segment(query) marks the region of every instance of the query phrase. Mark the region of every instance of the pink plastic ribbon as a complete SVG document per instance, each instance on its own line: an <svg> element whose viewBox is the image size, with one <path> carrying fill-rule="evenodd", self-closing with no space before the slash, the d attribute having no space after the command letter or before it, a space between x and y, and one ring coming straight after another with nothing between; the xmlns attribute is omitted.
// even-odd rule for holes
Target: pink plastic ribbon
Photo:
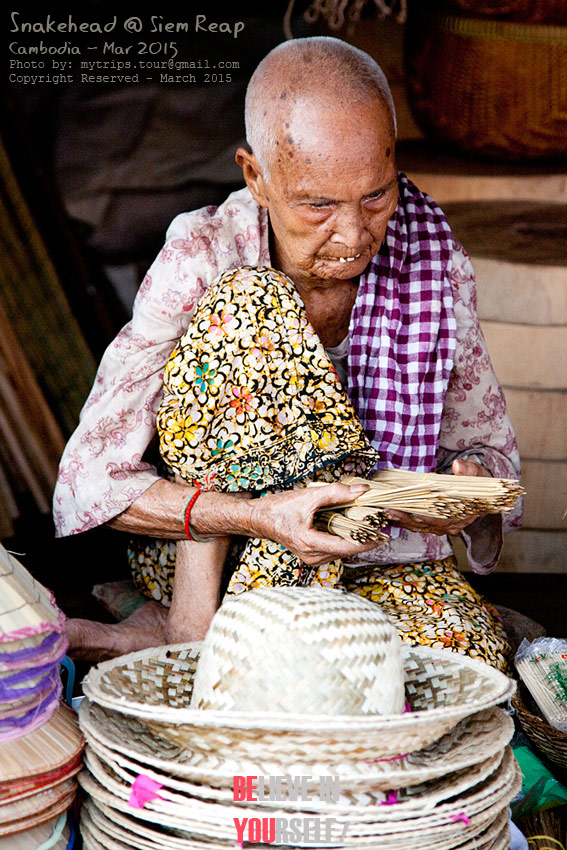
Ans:
<svg viewBox="0 0 567 850"><path fill-rule="evenodd" d="M380 805L393 805L398 803L398 791L394 790L395 791L388 791L386 800L380 803Z"/></svg>
<svg viewBox="0 0 567 850"><path fill-rule="evenodd" d="M469 826L470 822L469 818L468 817L464 812L460 812L460 813L451 816L451 820L456 823L457 822L461 821L466 825L464 826Z"/></svg>
<svg viewBox="0 0 567 850"><path fill-rule="evenodd" d="M140 774L136 778L132 784L130 796L128 802L129 806L133 808L143 808L147 802L159 797L158 791L163 787L163 783L157 782L146 775Z"/></svg>

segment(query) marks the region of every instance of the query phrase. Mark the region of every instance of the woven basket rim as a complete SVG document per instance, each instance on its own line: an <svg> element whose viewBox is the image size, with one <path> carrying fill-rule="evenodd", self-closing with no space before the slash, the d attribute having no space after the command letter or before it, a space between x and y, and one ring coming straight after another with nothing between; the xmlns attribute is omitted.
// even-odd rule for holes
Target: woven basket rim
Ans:
<svg viewBox="0 0 567 850"><path fill-rule="evenodd" d="M377 805L364 806L337 804L322 805L319 811L326 814L332 814L346 822L362 824L405 824L407 829L421 829L428 825L437 829L437 819L451 825L451 814L465 806L464 800L475 797L479 807L473 814L483 813L515 778L516 766L515 757L510 747L505 747L500 758L490 760L489 768L482 777L477 777L471 769L465 777L457 793L452 796L449 789L440 799L435 786L415 799L409 799L383 809ZM163 786L158 796L147 804L146 810L178 818L199 819L203 814L208 822L215 821L226 826L232 825L234 816L241 812L251 817L266 814L266 809L256 801L249 804L235 802L232 797L226 801L212 801L174 791ZM131 784L92 751L86 750L85 769L91 777L116 799L128 802ZM273 814L280 816L308 815L313 813L313 807L288 806L288 800L279 801Z"/></svg>
<svg viewBox="0 0 567 850"><path fill-rule="evenodd" d="M407 813L422 810L426 813L432 806L464 793L489 778L502 764L506 748L502 748L499 752L478 761L462 770L450 771L435 777L426 777L416 786L395 786L399 792L411 788L410 794L397 802ZM346 799L335 802L320 801L315 793L312 800L256 801L257 808L267 810L285 807L290 810L323 814L327 816L356 814L362 821L371 820L380 801L379 797L391 789L380 790L369 786L363 789L345 788L341 780L341 795ZM162 790L173 795L184 794L215 804L234 805L233 790L229 788L217 789L201 784L195 786L188 782L154 770L145 770L145 774L161 783ZM85 766L93 773L91 762L93 753L103 770L131 785L130 774L138 775L140 766L135 764L125 764L126 759L113 758L111 754L104 754L89 746L86 751ZM369 802L359 802L351 798L362 793Z"/></svg>
<svg viewBox="0 0 567 850"><path fill-rule="evenodd" d="M457 771L479 762L479 747L487 757L503 749L512 738L514 727L512 719L499 708L486 709L485 728L498 729L487 748L487 734L481 735L477 748L471 745L478 728L474 725L472 733L466 729L472 725L472 717L460 721L466 727L447 749L446 737L454 733L456 727L427 748L434 751L430 755L418 750L403 758L404 762L418 755L417 763L402 766L397 759L388 759L377 764L360 756L356 759L345 754L341 762L337 763L331 759L325 761L323 755L314 760L293 760L293 772L297 775L324 775L317 770L324 768L326 776L335 771L341 778L341 787L355 788L372 786L379 790L406 787L440 777L449 771ZM206 756L192 752L181 761L157 757L141 747L133 732L130 746L120 738L113 738L101 724L101 718L96 712L105 710L85 698L79 708L79 721L89 746L101 757L104 753L121 758L133 766L137 764L157 773L164 773L200 784L217 783L213 788L231 787L234 775L255 774L262 762L272 765L278 774L290 773L290 759L282 755L279 763L276 758L254 750L252 746L246 748L246 754L236 752L232 762L215 755ZM461 757L448 765L450 753L463 750ZM123 724L133 719L123 715ZM439 757L435 753L435 746L439 747ZM359 773L361 764L365 770Z"/></svg>
<svg viewBox="0 0 567 850"><path fill-rule="evenodd" d="M97 835L110 847L120 850L125 847L139 847L140 836L146 842L143 846L157 850L158 842L161 849L164 836L142 823L133 822L120 812L112 809L103 803L95 803L90 797L84 804L81 816L81 830L85 829L88 834L92 833L97 847L102 849L105 845L98 840ZM458 844L457 850L507 850L509 843L508 812L504 807L496 816L488 827L472 838L466 838ZM227 850L233 844L197 841L190 838L185 839L175 836L168 836L162 846L168 850L202 850L206 848ZM341 844L336 846L338 850L344 850L348 847L362 846L359 844Z"/></svg>
<svg viewBox="0 0 567 850"><path fill-rule="evenodd" d="M403 816L395 812L396 806L386 807L387 811L377 808L381 819L371 824L359 825L363 829L360 839L374 842L369 845L375 847L381 838L385 839L392 834L416 838L426 832L435 836L455 829L454 814L465 809L479 833L486 829L509 803L518 791L521 783L520 769L513 755L508 752L506 758L494 774L475 788L469 790L452 801L441 803L430 811ZM182 806L178 811L154 801L136 812L136 818L166 826L179 828L215 839L220 839L229 833L233 835L234 817L255 814L259 811L244 804L232 807L215 804L193 805L193 814L188 814ZM118 796L102 785L86 768L79 776L79 782L96 803L102 802L110 808L131 814L126 795ZM347 823L357 824L356 819L339 815L337 819L341 824ZM288 812L283 808L277 815L296 817L297 812Z"/></svg>
<svg viewBox="0 0 567 850"><path fill-rule="evenodd" d="M203 727L230 727L234 729L253 729L280 732L306 732L324 729L328 731L367 731L395 727L401 729L426 725L434 718L440 720L461 719L480 710L510 700L516 690L516 682L503 673L480 661L450 650L418 646L402 645L403 658L414 655L433 661L449 663L475 671L485 682L476 704L460 704L410 712L399 715L337 715L257 712L180 708L168 706L150 706L146 703L115 697L104 692L102 680L106 673L120 667L126 667L131 663L168 653L172 655L185 651L198 651L203 646L201 642L168 645L147 649L103 662L90 670L83 682L83 691L89 699L107 708L152 722ZM486 686L491 680L496 690L485 697Z"/></svg>
<svg viewBox="0 0 567 850"><path fill-rule="evenodd" d="M512 699L512 705L514 709L522 714L527 715L527 720L535 725L546 736L550 738L550 744L554 740L558 742L567 744L567 733L560 730L551 725L546 719L532 711L526 704L519 687Z"/></svg>

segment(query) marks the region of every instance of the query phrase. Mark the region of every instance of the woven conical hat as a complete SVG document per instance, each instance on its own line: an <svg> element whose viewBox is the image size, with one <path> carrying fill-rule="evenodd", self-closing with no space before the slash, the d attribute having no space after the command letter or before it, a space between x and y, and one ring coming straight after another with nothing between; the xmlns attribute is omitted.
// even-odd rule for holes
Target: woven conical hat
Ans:
<svg viewBox="0 0 567 850"><path fill-rule="evenodd" d="M39 728L50 720L58 707L62 690L61 680L57 677L51 689L38 704L31 708L27 708L22 714L16 706L11 717L4 716L0 721L0 743L22 737Z"/></svg>
<svg viewBox="0 0 567 850"><path fill-rule="evenodd" d="M59 837L54 844L50 845L50 850L66 850L70 837L70 831L64 814L47 821L41 825L26 830L0 839L0 850L37 850L59 833Z"/></svg>
<svg viewBox="0 0 567 850"><path fill-rule="evenodd" d="M67 705L60 704L53 717L39 728L25 736L0 744L0 783L3 788L14 782L47 774L75 760L82 750L84 741L73 712Z"/></svg>
<svg viewBox="0 0 567 850"><path fill-rule="evenodd" d="M279 776L286 774L313 777L307 787L317 789L322 776L339 775L342 789L354 791L364 789L378 791L411 786L471 766L501 751L512 737L514 726L512 719L500 708L487 709L463 720L445 736L424 749L395 760L344 760L339 765L332 757L327 761L292 762L281 749L274 757L266 757L261 748L247 752L232 760L185 751L151 732L136 719L107 710L85 699L80 706L79 721L88 744L100 758L109 762L115 760L131 771L145 772L152 776L164 775L184 779L188 784L188 793L213 799L222 799L225 793L232 794L234 775ZM328 739L328 747L333 749L333 740ZM320 740L319 753L323 752L323 744Z"/></svg>
<svg viewBox="0 0 567 850"><path fill-rule="evenodd" d="M46 790L42 790L37 793L15 802L9 802L0 806L0 837L23 831L52 819L57 815L70 808L75 797L77 786L77 782L73 777L54 787Z"/></svg>
<svg viewBox="0 0 567 850"><path fill-rule="evenodd" d="M26 696L11 700L0 701L0 720L6 718L16 717L35 707L45 700L45 698L55 689L55 684L48 679L47 686L42 690L34 691Z"/></svg>
<svg viewBox="0 0 567 850"><path fill-rule="evenodd" d="M263 748L264 757L281 759L283 754L291 761L336 761L387 758L421 749L444 735L465 717L508 700L515 691L515 682L488 665L460 654L426 647L402 647L406 682L406 694L412 709L411 713L383 716L355 714L342 716L201 710L189 709L194 674L199 656L200 644L182 644L149 649L102 663L90 671L83 684L84 693L93 701L107 708L139 719L154 731L183 748L207 756L232 759Z"/></svg>
<svg viewBox="0 0 567 850"><path fill-rule="evenodd" d="M65 653L68 644L66 634L55 631L46 632L12 641L3 641L0 645L0 672L9 673L14 671L27 669L58 662Z"/></svg>
<svg viewBox="0 0 567 850"><path fill-rule="evenodd" d="M63 634L65 627L65 617L56 605L52 593L33 578L29 572L0 544L0 648L4 651L2 644L14 641L20 642L27 638L31 638L30 646L35 646L35 637L53 631ZM25 649L25 644L17 643L17 650Z"/></svg>

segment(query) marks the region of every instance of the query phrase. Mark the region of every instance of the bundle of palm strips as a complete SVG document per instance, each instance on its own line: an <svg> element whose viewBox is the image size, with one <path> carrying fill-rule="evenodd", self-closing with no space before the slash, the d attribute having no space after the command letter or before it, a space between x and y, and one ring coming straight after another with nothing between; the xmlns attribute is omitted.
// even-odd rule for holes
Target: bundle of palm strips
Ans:
<svg viewBox="0 0 567 850"><path fill-rule="evenodd" d="M459 519L467 516L499 513L511 510L517 500L525 491L515 479L509 479L430 473L420 473L387 468L376 473L369 479L351 477L343 478L341 484L365 484L369 489L355 500L318 511L315 516L315 527L350 540L361 542L385 542L388 538L380 529L390 522L387 513L390 509L438 519Z"/></svg>

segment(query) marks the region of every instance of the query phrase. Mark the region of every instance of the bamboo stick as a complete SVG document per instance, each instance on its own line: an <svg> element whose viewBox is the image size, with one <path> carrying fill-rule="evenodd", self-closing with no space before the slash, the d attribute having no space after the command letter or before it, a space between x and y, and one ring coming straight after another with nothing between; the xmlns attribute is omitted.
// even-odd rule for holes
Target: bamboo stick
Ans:
<svg viewBox="0 0 567 850"><path fill-rule="evenodd" d="M377 528L387 524L386 511L397 510L437 519L460 519L466 516L501 513L512 509L518 497L526 492L515 479L508 479L429 473L425 474L403 470L387 469L374 474L370 480L349 475L341 481L346 484L364 484L368 489L353 501L341 503L316 514L325 530L338 534L346 539L360 539L352 536L357 530L351 525L356 522L361 535L365 536L371 528ZM323 486L318 482L307 486Z"/></svg>

